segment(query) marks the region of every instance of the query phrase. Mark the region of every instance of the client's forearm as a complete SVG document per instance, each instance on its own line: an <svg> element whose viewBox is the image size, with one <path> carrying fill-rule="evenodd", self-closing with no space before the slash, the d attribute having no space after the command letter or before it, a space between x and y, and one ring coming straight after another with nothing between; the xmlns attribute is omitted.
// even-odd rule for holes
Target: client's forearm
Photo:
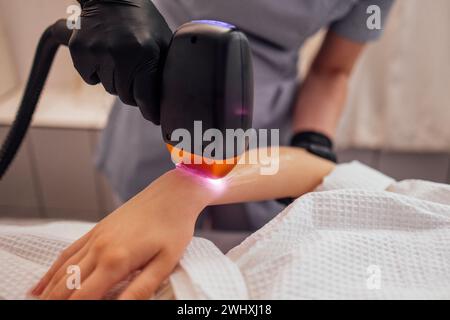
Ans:
<svg viewBox="0 0 450 320"><path fill-rule="evenodd" d="M281 147L273 155L272 161L277 161L278 170L271 175L263 175L261 169L264 165L260 163L252 164L245 163L238 164L228 176L220 180L213 180L204 178L183 169L175 169L166 174L151 185L150 189L158 188L163 192L179 192L187 185L189 190L184 191L192 195L186 197L192 200L191 206L195 202L203 206L268 200L289 197L296 198L315 189L321 183L323 178L333 170L334 164L311 154L302 149L296 148ZM249 151L243 156L249 159L258 157L258 153L265 150L256 149Z"/></svg>
<svg viewBox="0 0 450 320"><path fill-rule="evenodd" d="M238 164L235 168L228 176L223 179L223 186L219 186L224 190L214 200L212 204L224 204L275 199L289 197L295 198L313 190L322 182L323 178L331 172L335 165L332 163L310 154L302 149L296 148L280 147L278 157L279 171L273 175L262 175L260 172L261 164ZM248 153L257 152L259 150L253 150Z"/></svg>

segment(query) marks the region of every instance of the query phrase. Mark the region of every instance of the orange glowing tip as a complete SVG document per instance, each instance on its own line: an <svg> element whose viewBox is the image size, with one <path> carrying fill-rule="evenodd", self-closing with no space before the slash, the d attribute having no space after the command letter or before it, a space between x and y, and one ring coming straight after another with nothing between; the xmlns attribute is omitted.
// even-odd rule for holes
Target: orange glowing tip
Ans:
<svg viewBox="0 0 450 320"><path fill-rule="evenodd" d="M171 153L172 159L176 164L181 164L185 167L197 172L200 174L213 179L219 179L224 177L235 167L238 162L238 157L223 160L219 160L209 159L203 157L183 150L175 147L167 143L166 146L170 153Z"/></svg>

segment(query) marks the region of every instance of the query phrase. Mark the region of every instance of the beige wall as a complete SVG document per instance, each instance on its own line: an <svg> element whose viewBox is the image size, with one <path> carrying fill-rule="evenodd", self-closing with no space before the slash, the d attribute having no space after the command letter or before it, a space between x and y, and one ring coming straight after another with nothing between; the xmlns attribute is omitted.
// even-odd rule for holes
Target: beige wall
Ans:
<svg viewBox="0 0 450 320"><path fill-rule="evenodd" d="M450 1L446 0L425 1L421 0L398 0L381 41L369 46L356 69L352 80L349 100L339 133L339 143L341 147L359 147L407 151L450 151Z"/></svg>
<svg viewBox="0 0 450 320"><path fill-rule="evenodd" d="M2 24L0 19L0 74L2 75L0 78L0 98L9 92L18 84L17 79L17 71L14 65L14 61L12 55Z"/></svg>
<svg viewBox="0 0 450 320"><path fill-rule="evenodd" d="M423 1L419 0L397 0L381 40L369 45L360 60L352 77L348 102L339 130L337 140L339 148L364 148L403 151L428 152L450 152L450 66L450 1L444 0ZM300 66L303 76L323 40L323 31L307 43L302 52L303 61Z"/></svg>
<svg viewBox="0 0 450 320"><path fill-rule="evenodd" d="M26 81L32 61L36 46L40 36L47 26L58 19L67 17L66 10L69 5L77 2L73 0L0 0L0 24L3 28L4 40L0 45L0 49L3 53L7 50L4 46L8 42L10 52L13 58L13 64L20 82ZM69 55L66 50L61 50L54 65L49 83L54 86L62 86L75 85L78 78L73 69ZM0 69L0 74L4 71Z"/></svg>
<svg viewBox="0 0 450 320"><path fill-rule="evenodd" d="M11 123L21 99L24 85L28 77L37 44L41 35L50 24L59 19L68 17L67 7L78 2L74 0L0 0L0 57L9 56L9 59L2 60L0 64L1 83L0 100L0 124L7 125ZM112 101L112 97L108 95L101 85L95 87L84 84L74 67L67 48L61 48L56 58L35 114L33 118L33 127L85 128L97 129L103 127L106 122ZM5 90L9 94L4 94Z"/></svg>

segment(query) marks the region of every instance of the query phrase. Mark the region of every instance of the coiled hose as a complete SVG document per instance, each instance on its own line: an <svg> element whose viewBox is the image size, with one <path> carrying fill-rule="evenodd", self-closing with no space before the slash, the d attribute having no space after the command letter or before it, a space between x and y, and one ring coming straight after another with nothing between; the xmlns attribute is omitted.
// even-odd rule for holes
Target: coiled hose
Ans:
<svg viewBox="0 0 450 320"><path fill-rule="evenodd" d="M57 21L56 23L47 28L41 37L37 47L32 67L22 99L14 121L1 148L0 155L0 180L2 179L16 155L24 139L29 127L34 113L57 51L60 45L68 46L72 31L67 27L66 20L62 19Z"/></svg>

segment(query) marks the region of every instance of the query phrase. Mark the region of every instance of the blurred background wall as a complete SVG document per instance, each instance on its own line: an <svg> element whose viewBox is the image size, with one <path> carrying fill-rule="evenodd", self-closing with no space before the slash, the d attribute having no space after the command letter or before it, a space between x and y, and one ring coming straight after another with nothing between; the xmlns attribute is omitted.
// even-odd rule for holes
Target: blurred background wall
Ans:
<svg viewBox="0 0 450 320"><path fill-rule="evenodd" d="M17 74L16 69L14 66L14 61L12 55L11 48L9 44L9 40L6 37L5 31L3 29L0 25L0 70L2 74L2 77L0 77L0 97L13 89L17 84Z"/></svg>
<svg viewBox="0 0 450 320"><path fill-rule="evenodd" d="M69 5L76 3L76 1L70 0L18 0L14 1L0 0L0 23L4 40L0 48L2 52L9 51L14 58L12 62L14 66L18 79L22 83L26 81L36 46L40 36L47 26L58 19L63 17L67 17L66 10ZM76 75L69 67L71 64L69 55L59 54L54 66L51 78L49 80L49 85L62 87L73 86Z"/></svg>
<svg viewBox="0 0 450 320"><path fill-rule="evenodd" d="M419 0L397 0L383 36L379 42L368 48L355 71L352 82L349 102L340 128L339 143L341 147L359 147L405 151L427 151L446 152L450 150L450 1L444 0L423 1Z"/></svg>
<svg viewBox="0 0 450 320"><path fill-rule="evenodd" d="M365 148L402 151L435 152L450 152L450 64L447 60L450 56L450 0L437 0L426 2L419 0L397 0L390 15L388 23L381 39L375 43L369 44L356 67L352 77L348 102L340 126L337 140L339 148ZM301 74L305 74L324 37L324 30L309 41L303 52L303 60L300 66Z"/></svg>
<svg viewBox="0 0 450 320"><path fill-rule="evenodd" d="M398 0L381 41L370 44L359 62L352 80L348 103L339 131L337 142L341 162L357 159L399 179L417 178L450 183L450 63L450 0L423 1L419 0ZM114 205L108 185L102 176L95 171L92 159L99 133L105 124L112 100L100 86L91 87L84 84L73 68L67 49L62 49L59 53L33 122L33 126L17 159L7 176L0 183L0 216L63 218L97 220L112 210ZM37 42L45 27L59 18L68 16L66 12L67 6L77 2L69 0L0 0L0 104L0 141L4 137L13 118L28 74ZM309 41L302 51L303 58L300 73L304 74L321 42L323 31Z"/></svg>

